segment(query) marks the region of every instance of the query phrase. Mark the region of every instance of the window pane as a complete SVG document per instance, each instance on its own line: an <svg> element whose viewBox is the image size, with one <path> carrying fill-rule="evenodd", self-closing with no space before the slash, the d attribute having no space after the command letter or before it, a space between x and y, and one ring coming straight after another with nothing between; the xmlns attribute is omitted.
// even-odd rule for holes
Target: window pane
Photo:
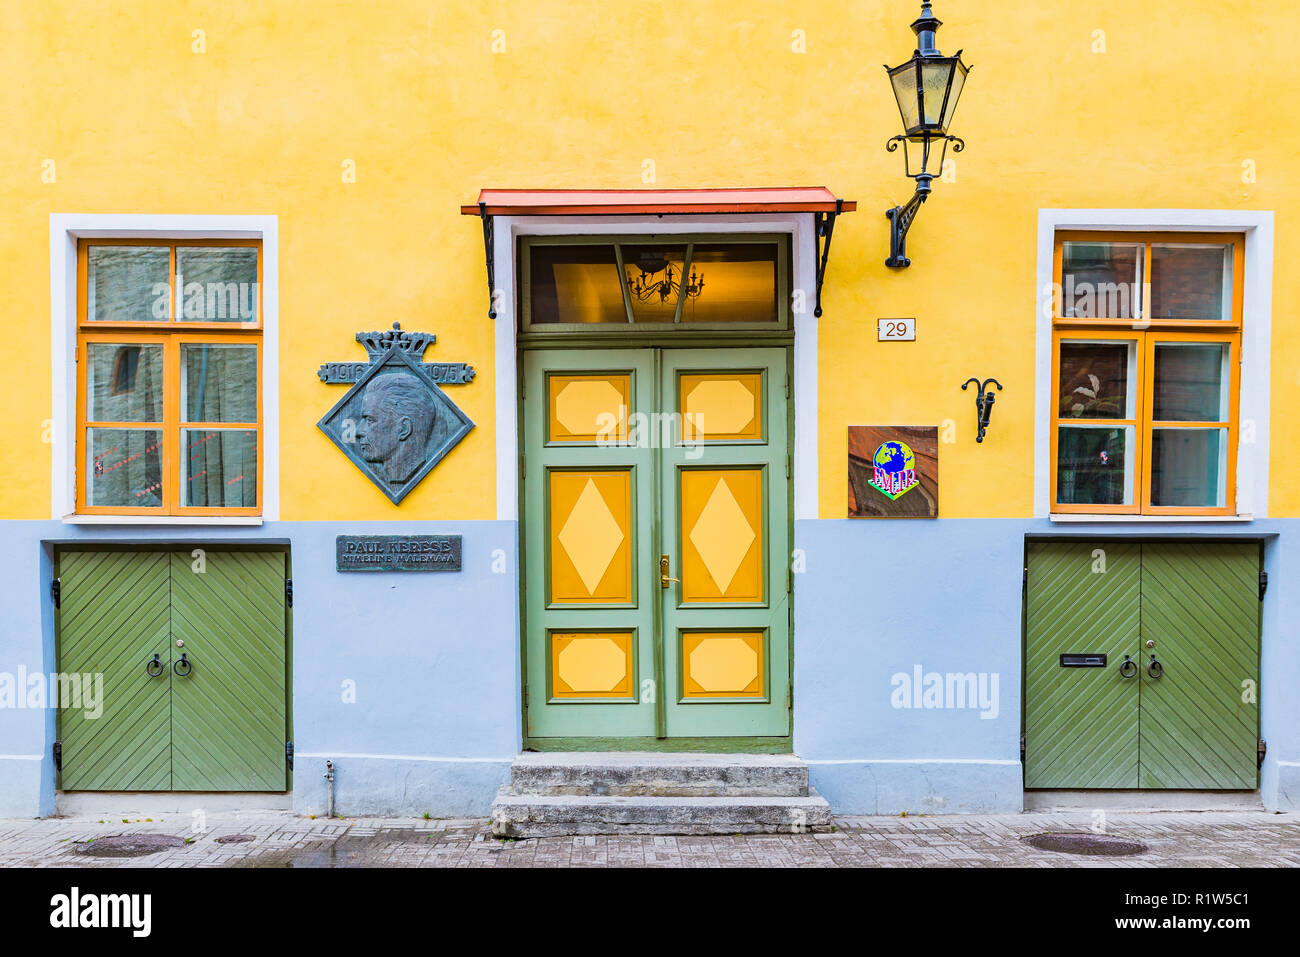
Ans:
<svg viewBox="0 0 1300 957"><path fill-rule="evenodd" d="M162 431L156 429L89 428L87 432L87 505L117 507L162 507L161 459Z"/></svg>
<svg viewBox="0 0 1300 957"><path fill-rule="evenodd" d="M1153 416L1155 421L1226 421L1228 417L1227 370L1228 344L1215 344L1160 343L1155 346Z"/></svg>
<svg viewBox="0 0 1300 957"><path fill-rule="evenodd" d="M531 310L531 323L624 323L628 321L613 245L573 245L533 246L530 251L529 271Z"/></svg>
<svg viewBox="0 0 1300 957"><path fill-rule="evenodd" d="M257 264L258 250L254 247L177 247L177 284L182 300L181 318L188 321L233 322L256 322L258 305Z"/></svg>
<svg viewBox="0 0 1300 957"><path fill-rule="evenodd" d="M256 479L257 475L257 432L249 429L199 430L184 429L181 434L184 452L181 477L183 505L205 507L255 507L257 503Z"/></svg>
<svg viewBox="0 0 1300 957"><path fill-rule="evenodd" d="M163 376L162 371L163 346L138 344L88 343L87 382L87 420L92 421L135 422L161 422L163 418L162 397Z"/></svg>
<svg viewBox="0 0 1300 957"><path fill-rule="evenodd" d="M1151 319L1202 319L1225 320L1231 318L1232 245L1174 244L1152 244Z"/></svg>
<svg viewBox="0 0 1300 957"><path fill-rule="evenodd" d="M1226 497L1227 429L1153 429L1151 504L1155 506L1184 506L1224 507Z"/></svg>
<svg viewBox="0 0 1300 957"><path fill-rule="evenodd" d="M166 246L90 246L87 251L87 315L91 320L124 322L165 321L169 316L169 272L170 252Z"/></svg>
<svg viewBox="0 0 1300 957"><path fill-rule="evenodd" d="M1130 357L1133 348L1131 342L1122 341L1113 343L1081 342L1062 342L1060 346L1059 418L1125 419L1136 416L1131 410L1130 379L1132 372Z"/></svg>
<svg viewBox="0 0 1300 957"><path fill-rule="evenodd" d="M1058 431L1058 456L1057 501L1061 504L1127 505L1132 503L1133 476L1131 458L1128 452L1132 445L1133 427L1091 427L1061 426Z"/></svg>
<svg viewBox="0 0 1300 957"><path fill-rule="evenodd" d="M621 246L621 250L627 284L631 297L634 319L638 322L671 322L675 321L677 304L681 291L686 253L686 245L668 245ZM686 276L686 292L688 297L701 295L696 280Z"/></svg>
<svg viewBox="0 0 1300 957"><path fill-rule="evenodd" d="M1099 242L1095 243L1065 242L1063 246L1062 291L1062 318L1138 318L1144 254L1143 244Z"/></svg>
<svg viewBox="0 0 1300 957"><path fill-rule="evenodd" d="M757 243L734 243L730 244L698 244L693 247L687 297L682 312L682 322L777 322L777 244Z"/></svg>
<svg viewBox="0 0 1300 957"><path fill-rule="evenodd" d="M257 346L251 345L182 344L181 388L185 398L184 422L257 422Z"/></svg>

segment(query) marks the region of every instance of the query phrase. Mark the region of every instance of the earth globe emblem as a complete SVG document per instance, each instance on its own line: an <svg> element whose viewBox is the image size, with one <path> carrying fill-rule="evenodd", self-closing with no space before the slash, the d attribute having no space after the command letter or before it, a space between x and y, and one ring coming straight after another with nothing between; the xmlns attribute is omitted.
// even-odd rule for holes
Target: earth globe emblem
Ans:
<svg viewBox="0 0 1300 957"><path fill-rule="evenodd" d="M892 475L909 470L915 470L915 460L913 451L907 444L896 441L884 442L876 451L873 462L874 466Z"/></svg>

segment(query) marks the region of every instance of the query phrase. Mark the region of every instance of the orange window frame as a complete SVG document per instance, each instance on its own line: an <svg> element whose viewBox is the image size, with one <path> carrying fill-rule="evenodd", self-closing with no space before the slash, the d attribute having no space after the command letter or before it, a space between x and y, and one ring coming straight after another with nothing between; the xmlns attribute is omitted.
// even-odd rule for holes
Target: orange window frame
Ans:
<svg viewBox="0 0 1300 957"><path fill-rule="evenodd" d="M78 240L78 293L76 455L76 515L206 516L253 517L262 515L264 470L262 308L263 255L261 239L216 239L188 240L117 238ZM88 314L88 255L90 246L156 246L169 248L168 315L166 320L127 322L92 320ZM200 247L253 247L257 249L257 290L255 318L247 322L183 320L175 316L177 248ZM120 422L88 420L87 380L89 365L89 345L96 342L163 346L162 422ZM193 343L216 345L252 345L256 347L256 422L191 422L184 419L180 389L181 345ZM251 507L182 506L180 479L181 433L188 429L227 430L256 430L256 505ZM162 483L162 506L93 506L87 504L88 432L90 428L151 428L162 431L161 479Z"/></svg>
<svg viewBox="0 0 1300 957"><path fill-rule="evenodd" d="M1051 467L1051 512L1056 514L1235 515L1237 446L1238 442L1243 311L1244 235L1228 233L1167 233L1063 231L1055 235L1052 356ZM1166 243L1231 245L1232 249L1232 301L1229 319L1150 319L1152 246ZM1144 266L1135 319L1062 317L1063 247L1066 242L1143 243ZM1166 342L1223 343L1229 347L1228 419L1216 422L1153 422L1155 345ZM1134 460L1130 505L1066 504L1058 502L1059 429L1063 423L1107 427L1134 427L1134 443L1128 453ZM1060 350L1062 341L1113 341L1134 342L1135 352L1136 409L1130 409L1127 419L1060 418ZM1227 428L1226 470L1223 506L1151 506L1153 430L1157 428Z"/></svg>

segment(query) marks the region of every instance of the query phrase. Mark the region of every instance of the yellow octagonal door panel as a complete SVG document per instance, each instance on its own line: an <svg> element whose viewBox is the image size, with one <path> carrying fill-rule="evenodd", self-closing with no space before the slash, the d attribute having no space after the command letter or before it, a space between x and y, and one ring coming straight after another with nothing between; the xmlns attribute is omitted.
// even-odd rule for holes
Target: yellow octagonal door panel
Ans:
<svg viewBox="0 0 1300 957"><path fill-rule="evenodd" d="M627 603L633 601L632 586L633 566L631 542L631 472L625 469L608 471L550 471L550 568L551 602L556 603Z"/></svg>
<svg viewBox="0 0 1300 957"><path fill-rule="evenodd" d="M549 417L548 442L605 442L618 443L625 441L628 433L628 409L630 404L631 378L629 374L597 375L556 375L548 376Z"/></svg>
<svg viewBox="0 0 1300 957"><path fill-rule="evenodd" d="M761 632L738 633L687 633L682 635L683 698L746 697L763 697L763 636Z"/></svg>
<svg viewBox="0 0 1300 957"><path fill-rule="evenodd" d="M683 549L682 601L762 602L763 598L763 471L759 469L704 470L684 469L681 473L681 506Z"/></svg>
<svg viewBox="0 0 1300 957"><path fill-rule="evenodd" d="M552 698L630 698L633 694L633 632L613 632L609 633L552 633Z"/></svg>
<svg viewBox="0 0 1300 957"><path fill-rule="evenodd" d="M684 438L696 441L761 440L763 432L761 397L761 373L682 374L679 381L679 398L683 421Z"/></svg>

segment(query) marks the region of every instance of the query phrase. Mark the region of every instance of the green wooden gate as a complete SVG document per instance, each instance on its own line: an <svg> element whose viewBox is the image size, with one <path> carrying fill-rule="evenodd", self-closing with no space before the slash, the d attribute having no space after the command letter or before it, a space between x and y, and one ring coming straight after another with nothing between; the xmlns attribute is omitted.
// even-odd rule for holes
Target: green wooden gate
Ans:
<svg viewBox="0 0 1300 957"><path fill-rule="evenodd" d="M1025 787L1033 788L1254 789L1257 785L1260 545L1255 542L1143 542L1036 542L1028 547L1025 642Z"/></svg>
<svg viewBox="0 0 1300 957"><path fill-rule="evenodd" d="M280 791L288 788L285 753L287 722L286 553L193 547L175 551L124 549L58 551L55 573L60 583L60 606L56 612L59 674L103 675L102 713L97 715L67 697L60 704L58 727L63 759L59 785L63 790L109 790Z"/></svg>

